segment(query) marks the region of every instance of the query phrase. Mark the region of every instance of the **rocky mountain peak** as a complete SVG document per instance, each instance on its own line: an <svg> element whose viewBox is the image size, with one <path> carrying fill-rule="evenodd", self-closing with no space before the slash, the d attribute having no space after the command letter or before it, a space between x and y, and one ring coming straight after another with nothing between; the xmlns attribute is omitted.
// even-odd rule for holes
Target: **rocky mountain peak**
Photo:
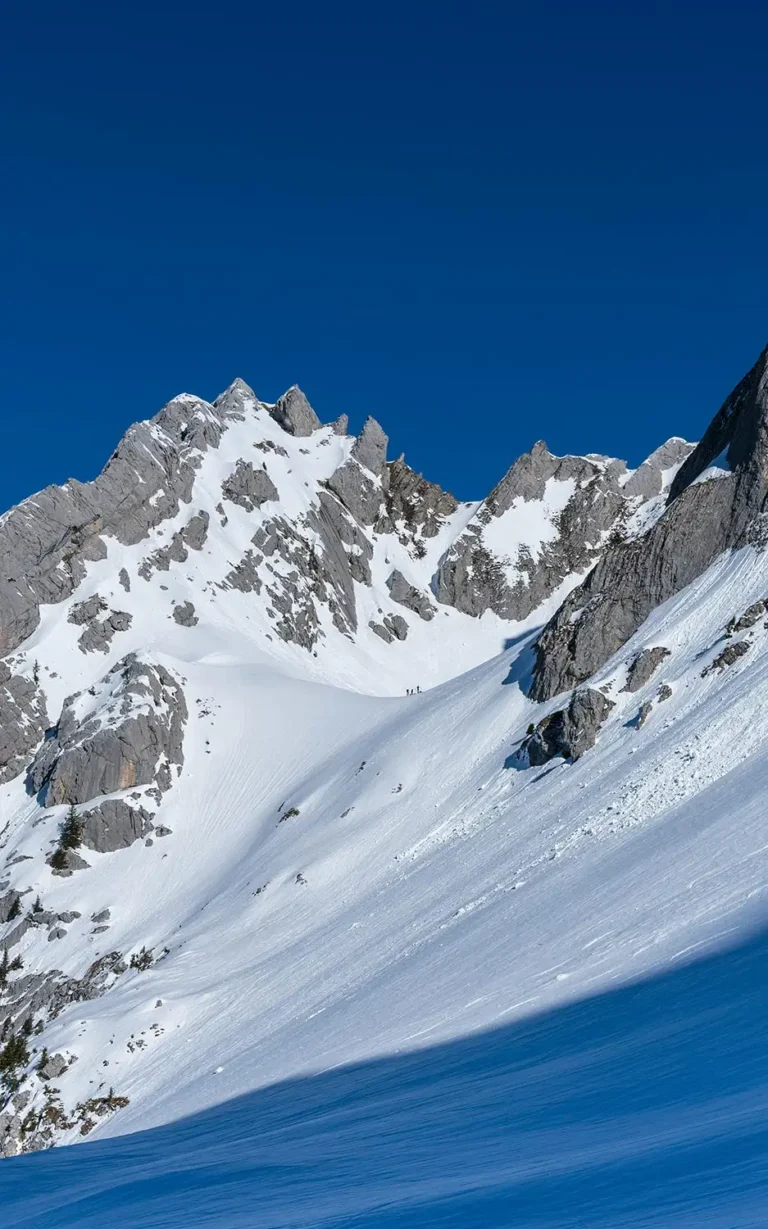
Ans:
<svg viewBox="0 0 768 1229"><path fill-rule="evenodd" d="M357 438L351 452L351 457L362 465L372 473L380 474L386 461L388 438L379 423L373 417L369 416L365 420L361 433Z"/></svg>
<svg viewBox="0 0 768 1229"><path fill-rule="evenodd" d="M297 385L270 406L239 378L211 403L185 393L128 430L97 479L47 488L0 519L0 946L21 956L0 1008L0 1027L57 1049L55 1127L33 1137L21 1124L52 1107L33 1067L23 1073L25 1103L0 1108L0 1151L16 1151L64 1137L100 1081L142 1091L141 1050L166 1023L172 1064L179 1025L196 1027L209 996L188 993L187 953L217 917L235 918L227 991L252 975L252 947L241 964L240 923L281 942L316 905L337 910L351 883L335 876L377 815L387 836L385 882L420 855L412 824L422 822L430 849L491 832L519 774L558 759L597 755L627 717L652 728L656 705L673 697L675 649L664 633L636 647L609 677L589 680L659 604L697 576L721 551L757 542L766 498L764 362L734 392L698 448L673 436L630 473L623 461L598 454L556 457L541 440L514 462L484 500L464 503L405 463L387 460L388 435L370 416L357 437L348 437L346 414L325 427ZM707 672L741 667L766 616L766 601L755 592L718 635L740 638L712 653ZM120 1067L107 1028L93 1029L74 1004L109 993L115 985L123 1007ZM164 982L167 957L184 993L165 1015L151 981ZM517 744L490 766L486 745L490 725ZM429 688L428 711L446 710L437 730L418 722L419 692ZM213 1004L206 1062L220 1043L223 1011ZM459 759L452 793L410 793L450 775ZM549 786L529 777L516 798L534 794L537 809ZM592 809L581 814L577 841L592 835ZM393 757L370 768L391 729ZM526 696L530 647L537 635L532 689ZM464 720L477 744L451 738ZM731 468L713 465L727 442ZM563 791L556 805L558 825L570 799ZM344 924L353 944L368 937ZM479 765L468 789L465 763ZM550 865L545 844L534 866ZM499 790L484 790L498 768ZM495 884L496 856L486 863Z"/></svg>
<svg viewBox="0 0 768 1229"><path fill-rule="evenodd" d="M767 351L763 352L753 368L736 387L711 422L700 444L694 448L675 438L662 447L662 461L649 458L640 488L646 491L658 485L653 474L668 457L680 457L690 450L670 484L666 509L638 537L610 545L582 584L568 596L538 638L531 696L543 701L585 681L634 634L654 609L696 579L725 551L766 541L765 517L768 494L768 388L766 381ZM725 454L726 465L715 463Z"/></svg>
<svg viewBox="0 0 768 1229"><path fill-rule="evenodd" d="M665 483L665 476L677 470L696 447L679 437L671 437L651 454L629 477L624 486L624 494L632 496L636 495L647 498L663 493Z"/></svg>
<svg viewBox="0 0 768 1229"><path fill-rule="evenodd" d="M671 502L721 456L731 471L753 469L755 479L759 484L765 472L768 459L768 346L752 368L731 393L711 422L701 440L679 471L671 488L669 498Z"/></svg>
<svg viewBox="0 0 768 1229"><path fill-rule="evenodd" d="M292 385L269 411L272 416L289 434L299 437L308 437L322 425L317 415L302 391L297 385Z"/></svg>
<svg viewBox="0 0 768 1229"><path fill-rule="evenodd" d="M260 408L261 404L253 390L245 381L238 377L214 400L213 405L222 419L237 419L243 417L250 409Z"/></svg>

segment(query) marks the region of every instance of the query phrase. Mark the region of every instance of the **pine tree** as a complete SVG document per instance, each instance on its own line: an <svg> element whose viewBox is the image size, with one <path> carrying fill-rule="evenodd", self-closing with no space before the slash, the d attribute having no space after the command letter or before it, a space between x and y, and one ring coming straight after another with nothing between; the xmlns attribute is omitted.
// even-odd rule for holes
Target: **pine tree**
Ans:
<svg viewBox="0 0 768 1229"><path fill-rule="evenodd" d="M7 1072L12 1071L19 1066L26 1066L29 1061L29 1051L24 1037L20 1035L12 1035L0 1052L0 1071Z"/></svg>
<svg viewBox="0 0 768 1229"><path fill-rule="evenodd" d="M33 915L42 912L42 903L39 894L36 899L32 908Z"/></svg>
<svg viewBox="0 0 768 1229"><path fill-rule="evenodd" d="M9 957L7 948L4 948L2 958L0 962L0 986L3 986L7 984L9 965Z"/></svg>
<svg viewBox="0 0 768 1229"><path fill-rule="evenodd" d="M14 920L19 917L21 911L20 900L20 896L15 896L12 903L7 916L7 920L10 921Z"/></svg>
<svg viewBox="0 0 768 1229"><path fill-rule="evenodd" d="M83 822L78 815L74 802L70 807L66 818L62 825L59 840L59 847L64 850L75 850L81 845L83 833Z"/></svg>
<svg viewBox="0 0 768 1229"><path fill-rule="evenodd" d="M60 847L57 847L51 856L49 864L52 869L61 871L67 869L67 863L66 850Z"/></svg>

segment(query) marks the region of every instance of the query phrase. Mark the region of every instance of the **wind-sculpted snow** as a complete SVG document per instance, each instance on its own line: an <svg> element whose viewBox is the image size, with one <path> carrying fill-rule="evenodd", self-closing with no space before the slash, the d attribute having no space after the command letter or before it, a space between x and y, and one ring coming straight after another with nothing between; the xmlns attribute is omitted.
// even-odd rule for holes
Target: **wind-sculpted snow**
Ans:
<svg viewBox="0 0 768 1229"><path fill-rule="evenodd" d="M211 405L184 396L129 432L101 479L30 500L0 521L22 554L38 542L29 591L8 580L28 612L14 624L6 656L7 770L0 792L0 983L0 1026L14 1045L0 1067L5 1153L157 1126L275 1083L523 1022L741 934L766 904L765 798L768 752L763 714L768 697L768 568L761 544L760 465L750 462L713 481L709 443L691 483L665 503L691 447L673 438L636 471L603 456L555 458L541 443L522 456L485 502L463 503L388 455L385 432L370 418L356 439L341 422L323 427L299 389L269 406L238 380ZM122 504L108 505L109 467L142 455ZM57 1054L67 1063L52 1086L37 1078L36 1064ZM60 526L36 524L53 500L68 510Z"/></svg>
<svg viewBox="0 0 768 1229"><path fill-rule="evenodd" d="M467 1038L282 1082L159 1129L4 1163L0 1168L0 1196L6 1229L100 1229L106 1223L121 1229L322 1229L427 1229L434 1226L493 1229L755 1229L765 1224L768 1092L768 1046L761 1023L768 1011L765 969L768 947L763 935L703 960L677 963L669 972Z"/></svg>

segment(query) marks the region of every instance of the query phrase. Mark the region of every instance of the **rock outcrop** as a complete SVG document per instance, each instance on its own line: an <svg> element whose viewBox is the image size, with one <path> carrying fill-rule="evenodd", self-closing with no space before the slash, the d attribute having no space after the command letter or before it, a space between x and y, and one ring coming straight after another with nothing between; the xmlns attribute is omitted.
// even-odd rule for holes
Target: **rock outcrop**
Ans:
<svg viewBox="0 0 768 1229"><path fill-rule="evenodd" d="M251 512L267 501L277 501L279 497L277 489L264 468L256 468L249 462L238 460L235 468L222 487L222 494L225 499Z"/></svg>
<svg viewBox="0 0 768 1229"><path fill-rule="evenodd" d="M140 806L131 806L124 799L109 799L103 801L96 807L80 814L82 826L82 844L95 852L112 852L128 847L137 840L146 837L152 830L152 814Z"/></svg>
<svg viewBox="0 0 768 1229"><path fill-rule="evenodd" d="M386 583L392 600L415 612L421 618L426 621L430 621L435 615L435 608L424 593L413 585L409 583L400 571L395 569L390 575Z"/></svg>
<svg viewBox="0 0 768 1229"><path fill-rule="evenodd" d="M50 486L0 517L0 557L4 561L0 581L0 656L14 649L37 628L41 603L56 603L70 596L85 577L87 562L105 558L107 536L129 546L146 538L152 528L178 513L182 504L191 501L194 478L206 450L219 447L227 410L184 394L168 403L153 420L133 425L125 435L102 473L93 482L81 483L72 479L63 486Z"/></svg>
<svg viewBox="0 0 768 1229"><path fill-rule="evenodd" d="M768 604L764 598L751 605L740 615L730 620L725 629L725 635L731 636L741 631L751 628L768 612Z"/></svg>
<svg viewBox="0 0 768 1229"><path fill-rule="evenodd" d="M647 683L663 660L670 656L670 650L663 646L657 646L643 650L633 661L629 668L625 685L622 691L634 693Z"/></svg>
<svg viewBox="0 0 768 1229"><path fill-rule="evenodd" d="M369 526L374 524L381 512L386 482L388 475L385 467L388 438L376 420L370 417L366 421L352 448L349 458L329 479L328 486L360 525Z"/></svg>
<svg viewBox="0 0 768 1229"><path fill-rule="evenodd" d="M299 437L306 437L310 435L322 425L301 389L294 385L287 391L269 411L271 415L287 433Z"/></svg>
<svg viewBox="0 0 768 1229"><path fill-rule="evenodd" d="M531 696L544 701L586 680L627 641L656 607L701 575L723 551L765 541L768 486L768 351L764 351L757 363L722 406L701 441L684 462L672 483L664 515L641 538L609 547L581 586L571 593L547 625L538 642ZM728 468L707 472L720 455L725 454Z"/></svg>
<svg viewBox="0 0 768 1229"><path fill-rule="evenodd" d="M181 563L188 559L188 549L200 550L206 541L209 527L209 514L203 510L194 515L184 528L174 533L169 544L158 549L141 562L138 570L143 579L149 581L153 571L169 571L172 562Z"/></svg>
<svg viewBox="0 0 768 1229"><path fill-rule="evenodd" d="M613 529L626 505L619 480L627 469L623 462L603 458L554 457L543 442L538 442L529 452L518 459L480 507L472 522L450 547L438 570L435 582L436 599L476 618L489 609L505 620L523 620L559 587L567 576L586 570L597 558L608 532ZM551 492L555 509L548 517L552 526L550 535L539 542L523 543L508 558L488 544L488 531L498 520L517 509L525 516L524 505L544 501Z"/></svg>
<svg viewBox="0 0 768 1229"><path fill-rule="evenodd" d="M630 476L624 484L623 489L624 496L636 496L647 499L662 493L664 486L664 475L677 469L693 450L694 445L678 437L672 437L652 453Z"/></svg>
<svg viewBox="0 0 768 1229"><path fill-rule="evenodd" d="M574 692L566 708L551 713L541 721L524 741L520 750L531 766L542 766L555 757L561 757L575 761L594 746L598 732L614 705L602 692L588 687Z"/></svg>
<svg viewBox="0 0 768 1229"><path fill-rule="evenodd" d="M43 806L86 803L98 797L137 786L152 785L162 793L169 789L173 780L172 768L179 772L183 763L183 734L188 712L180 682L160 664L143 660L132 654L116 665L102 681L94 696L82 692L68 698L52 736L43 744L28 770L28 788L41 796Z"/></svg>
<svg viewBox="0 0 768 1229"><path fill-rule="evenodd" d="M48 724L45 696L35 679L12 673L6 662L0 661L0 784L12 779L24 769L32 752L42 739Z"/></svg>
<svg viewBox="0 0 768 1229"><path fill-rule="evenodd" d="M199 620L195 613L195 608L193 602L188 601L174 606L172 614L174 620L179 626L190 627L196 626Z"/></svg>

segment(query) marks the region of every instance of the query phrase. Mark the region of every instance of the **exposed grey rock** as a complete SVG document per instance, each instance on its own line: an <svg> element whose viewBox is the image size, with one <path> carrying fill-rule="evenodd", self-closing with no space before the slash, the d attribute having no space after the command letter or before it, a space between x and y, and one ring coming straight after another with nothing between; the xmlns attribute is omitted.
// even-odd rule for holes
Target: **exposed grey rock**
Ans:
<svg viewBox="0 0 768 1229"><path fill-rule="evenodd" d="M387 466L388 479L385 485L385 498L388 516L399 537L407 543L416 541L418 535L427 539L433 538L443 526L446 518L454 513L458 507L456 499L437 485L428 481L411 469L401 457Z"/></svg>
<svg viewBox="0 0 768 1229"><path fill-rule="evenodd" d="M97 651L107 653L111 642L116 633L128 630L132 623L132 614L122 611L113 611L105 620L90 622L85 628L78 639L78 646L83 653Z"/></svg>
<svg viewBox="0 0 768 1229"><path fill-rule="evenodd" d="M413 611L426 621L432 620L436 612L426 595L414 586L410 584L399 570L395 569L390 575L386 583L392 600Z"/></svg>
<svg viewBox="0 0 768 1229"><path fill-rule="evenodd" d="M588 677L632 635L654 608L696 579L723 551L766 541L768 481L768 380L766 369L768 351L763 351L758 361L722 406L699 444L681 466L672 485L665 514L641 539L609 548L583 584L572 593L542 633L538 644L532 696L543 700ZM695 482L721 453L727 451L728 476Z"/></svg>
<svg viewBox="0 0 768 1229"><path fill-rule="evenodd" d="M118 576L119 582L126 592L130 592L131 585L129 574L124 566L120 571Z"/></svg>
<svg viewBox="0 0 768 1229"><path fill-rule="evenodd" d="M315 412L298 386L294 385L287 391L269 411L271 415L289 434L299 437L307 437L322 425Z"/></svg>
<svg viewBox="0 0 768 1229"><path fill-rule="evenodd" d="M644 650L634 659L629 668L626 682L622 691L634 693L647 683L663 660L670 655L670 650L663 646L656 646Z"/></svg>
<svg viewBox="0 0 768 1229"><path fill-rule="evenodd" d="M44 693L32 678L13 674L5 662L0 661L0 784L10 781L22 771L28 762L30 756L43 737L48 724L48 718Z"/></svg>
<svg viewBox="0 0 768 1229"><path fill-rule="evenodd" d="M369 416L365 421L361 432L354 444L350 454L352 458L371 472L376 475L380 474L385 464L388 438L378 422L373 418Z"/></svg>
<svg viewBox="0 0 768 1229"><path fill-rule="evenodd" d="M244 592L261 592L262 582L258 574L258 566L263 559L263 555L258 555L249 549L237 565L228 573L220 584L220 588L232 588Z"/></svg>
<svg viewBox="0 0 768 1229"><path fill-rule="evenodd" d="M151 815L142 807L132 807L120 799L105 799L99 806L82 814L82 842L84 846L98 852L110 852L129 847L134 841L144 838L152 829Z"/></svg>
<svg viewBox="0 0 768 1229"><path fill-rule="evenodd" d="M88 599L75 604L70 611L68 617L68 622L80 626L93 622L101 614L107 610L107 604L98 593Z"/></svg>
<svg viewBox="0 0 768 1229"><path fill-rule="evenodd" d="M437 572L434 583L436 599L476 618L489 609L505 620L520 620L526 617L558 588L568 575L589 568L603 548L605 537L627 508L619 480L626 469L624 463L596 457L554 457L541 440L516 461L479 510L474 519L448 550ZM535 559L525 545L518 548L514 558L501 559L490 551L483 537L484 527L519 503L542 499L549 479L574 482L575 490L558 518L556 539L542 544ZM506 570L512 566L519 578L510 582Z"/></svg>
<svg viewBox="0 0 768 1229"><path fill-rule="evenodd" d="M392 633L382 624L371 620L368 625L370 629L386 643L392 643L394 637Z"/></svg>
<svg viewBox="0 0 768 1229"><path fill-rule="evenodd" d="M408 632L408 625L406 621L402 616L395 614L387 614L383 621L385 627L396 639L403 641L407 638Z"/></svg>
<svg viewBox="0 0 768 1229"><path fill-rule="evenodd" d="M42 1066L38 1067L37 1071L40 1079L46 1082L50 1082L59 1079L65 1072L68 1068L69 1064L64 1055L57 1053L49 1056L46 1063Z"/></svg>
<svg viewBox="0 0 768 1229"><path fill-rule="evenodd" d="M735 663L739 658L743 656L749 651L750 645L748 641L737 641L727 645L713 661L702 673L702 678L716 670L721 671Z"/></svg>
<svg viewBox="0 0 768 1229"><path fill-rule="evenodd" d="M369 416L353 446L349 458L329 479L328 486L359 525L373 525L386 510L384 500L390 474L385 464L388 439L379 424Z"/></svg>
<svg viewBox="0 0 768 1229"><path fill-rule="evenodd" d="M760 600L750 606L743 612L741 616L735 617L728 623L725 629L725 634L729 636L752 627L766 612L766 600Z"/></svg>
<svg viewBox="0 0 768 1229"><path fill-rule="evenodd" d="M155 829L155 834L158 838L162 838L168 836L172 834L172 829L164 825L158 825Z"/></svg>
<svg viewBox="0 0 768 1229"><path fill-rule="evenodd" d="M126 971L127 966L120 952L109 952L95 961L81 979L59 977L52 986L46 987L46 1000L51 1018L55 1018L66 1006L76 1002L90 1001L99 997L114 979Z"/></svg>
<svg viewBox="0 0 768 1229"><path fill-rule="evenodd" d="M173 611L173 617L176 623L185 627L191 627L196 625L199 621L195 613L195 608L192 602L187 601L182 604L174 606Z"/></svg>
<svg viewBox="0 0 768 1229"><path fill-rule="evenodd" d="M169 571L171 562L184 562L189 556L180 531L172 535L171 541L167 546L159 548L141 562L138 568L138 575L146 581L150 581L154 570Z"/></svg>
<svg viewBox="0 0 768 1229"><path fill-rule="evenodd" d="M0 557L4 561L0 582L0 654L10 652L36 628L40 603L55 603L69 597L86 574L86 562L106 557L105 536L112 536L127 546L142 541L153 527L178 513L180 504L190 501L195 474L207 449L218 446L223 428L222 414L205 402L183 394L166 405L152 421L131 426L98 479L84 484L72 479L62 487L51 486L11 510L0 521Z"/></svg>
<svg viewBox="0 0 768 1229"><path fill-rule="evenodd" d="M374 478L369 471L354 459L350 459L337 470L328 481L328 486L359 524L368 526L373 524L380 515L383 504L383 486L381 477Z"/></svg>
<svg viewBox="0 0 768 1229"><path fill-rule="evenodd" d="M342 414L330 424L334 434L340 436L345 436L348 431L349 419L347 414Z"/></svg>
<svg viewBox="0 0 768 1229"><path fill-rule="evenodd" d="M164 793L171 785L170 767L183 765L182 743L187 710L181 685L165 667L130 655L114 666L102 682L106 685L94 710L80 722L75 715L75 695L65 702L54 737L43 744L28 772L28 787L35 793L42 791L42 805L81 804L99 796L140 785L154 784Z"/></svg>
<svg viewBox="0 0 768 1229"><path fill-rule="evenodd" d="M0 1156L7 1158L17 1155L21 1149L21 1116L9 1109L0 1113Z"/></svg>
<svg viewBox="0 0 768 1229"><path fill-rule="evenodd" d="M201 550L207 538L210 519L208 512L201 510L191 518L187 524L181 531L182 539L189 548L196 551Z"/></svg>
<svg viewBox="0 0 768 1229"><path fill-rule="evenodd" d="M639 466L624 484L624 494L628 496L640 496L646 499L660 494L663 488L663 473L682 463L694 449L695 445L674 436L658 448Z"/></svg>
<svg viewBox="0 0 768 1229"><path fill-rule="evenodd" d="M18 944L24 936L37 923L28 915L24 915L18 919L11 929L4 936L2 942L3 946L9 950Z"/></svg>
<svg viewBox="0 0 768 1229"><path fill-rule="evenodd" d="M64 851L65 865L61 866L52 869L52 874L61 877L70 877L75 871L89 868L89 863L84 859L74 850L69 849ZM46 860L48 865L51 865L51 854Z"/></svg>
<svg viewBox="0 0 768 1229"><path fill-rule="evenodd" d="M222 486L222 493L225 499L240 506L249 513L269 500L277 501L279 497L277 489L265 470L261 468L254 468L252 464L241 459L237 463L234 470Z"/></svg>
<svg viewBox="0 0 768 1229"><path fill-rule="evenodd" d="M9 889L4 895L0 896L0 923L6 923L9 919L12 912L20 905L21 899L20 893L14 889Z"/></svg>
<svg viewBox="0 0 768 1229"><path fill-rule="evenodd" d="M651 700L648 700L643 703L639 709L636 721L636 728L640 729L643 727L652 710L653 704Z"/></svg>
<svg viewBox="0 0 768 1229"><path fill-rule="evenodd" d="M47 938L49 942L62 939L66 937L67 931L61 927L55 927L49 931Z"/></svg>
<svg viewBox="0 0 768 1229"><path fill-rule="evenodd" d="M69 910L61 912L57 916L59 921L65 924L69 924L83 916L77 911Z"/></svg>
<svg viewBox="0 0 768 1229"><path fill-rule="evenodd" d="M153 571L168 571L172 562L187 562L189 549L197 550L201 549L207 538L210 515L204 511L200 511L180 530L174 533L169 544L156 550L141 563L138 570L141 577L149 582Z"/></svg>
<svg viewBox="0 0 768 1229"><path fill-rule="evenodd" d="M91 915L91 921L95 923L103 923L109 921L111 917L111 911L108 907Z"/></svg>
<svg viewBox="0 0 768 1229"><path fill-rule="evenodd" d="M220 417L226 421L243 421L249 413L260 410L264 408L251 387L240 378L236 378L228 388L216 398L213 404Z"/></svg>
<svg viewBox="0 0 768 1229"><path fill-rule="evenodd" d="M572 694L567 708L551 713L538 724L532 734L524 740L521 749L532 766L540 766L558 756L576 761L595 744L597 733L614 705L602 692L589 688L584 688Z"/></svg>
<svg viewBox="0 0 768 1229"><path fill-rule="evenodd" d="M673 695L671 687L668 684L662 683L658 690L657 697L659 702L663 702L669 699Z"/></svg>
<svg viewBox="0 0 768 1229"><path fill-rule="evenodd" d="M270 439L262 439L254 443L253 447L263 452L268 453L270 452L282 457L287 457L289 454L285 448ZM221 505L217 505L217 511L223 512Z"/></svg>

